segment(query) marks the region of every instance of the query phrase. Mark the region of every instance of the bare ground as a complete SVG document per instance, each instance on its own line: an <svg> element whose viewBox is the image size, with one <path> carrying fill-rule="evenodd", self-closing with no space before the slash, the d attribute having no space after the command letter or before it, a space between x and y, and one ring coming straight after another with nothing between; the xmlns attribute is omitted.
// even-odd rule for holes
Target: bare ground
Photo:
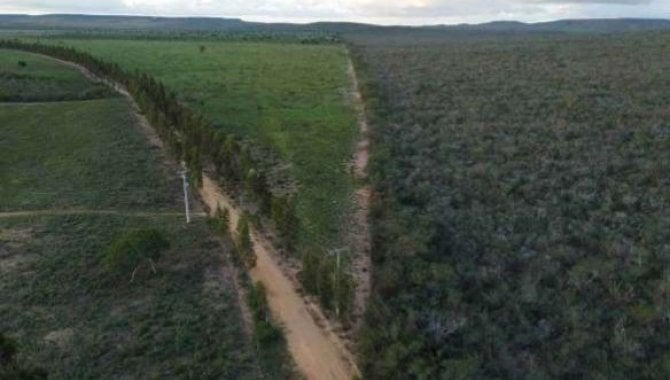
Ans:
<svg viewBox="0 0 670 380"><path fill-rule="evenodd" d="M372 191L370 185L366 184L355 191L356 210L353 219L354 229L353 240L354 250L357 254L354 259L353 270L356 286L354 300L354 327L356 331L360 328L371 290L371 241L369 225L369 211ZM364 183L367 178L367 170L369 159L369 127L366 117L365 106L359 88L359 84L353 64L350 59L348 69L351 86L351 100L356 111L358 124L361 137L357 144L353 159L353 171L355 178Z"/></svg>
<svg viewBox="0 0 670 380"><path fill-rule="evenodd" d="M296 289L295 284L282 269L279 255L267 239L252 228L251 233L254 250L257 258L256 266L249 272L253 281L263 283L266 287L269 307L282 326L287 340L289 350L300 369L307 379L350 379L356 375L360 375L353 356L318 307L305 301ZM218 185L208 177L204 176L201 191L202 198L209 209L215 211L220 207L228 210L230 215L230 232L236 234L235 228L242 212L231 199L225 195Z"/></svg>

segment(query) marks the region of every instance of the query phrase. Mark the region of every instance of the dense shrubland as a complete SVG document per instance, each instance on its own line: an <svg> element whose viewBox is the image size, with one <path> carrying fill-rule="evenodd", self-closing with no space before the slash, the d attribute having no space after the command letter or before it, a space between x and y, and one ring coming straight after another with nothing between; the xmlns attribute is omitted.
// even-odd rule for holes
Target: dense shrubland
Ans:
<svg viewBox="0 0 670 380"><path fill-rule="evenodd" d="M372 169L378 195L373 211L374 292L361 345L367 378L667 378L670 374L670 220L668 216L670 201L670 36L662 33L608 37L546 37L540 36L456 38L443 37L359 37L352 42L360 70L366 73L366 93L372 117L374 153Z"/></svg>

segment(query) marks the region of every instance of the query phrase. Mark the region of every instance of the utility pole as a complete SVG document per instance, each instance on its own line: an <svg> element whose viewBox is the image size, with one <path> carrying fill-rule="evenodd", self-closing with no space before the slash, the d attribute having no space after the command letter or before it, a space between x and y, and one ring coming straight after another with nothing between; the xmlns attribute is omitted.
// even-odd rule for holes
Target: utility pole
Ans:
<svg viewBox="0 0 670 380"><path fill-rule="evenodd" d="M329 252L330 255L336 255L336 261L335 284L335 297L336 303L335 307L336 311L336 314L339 318L340 312L340 300L339 295L340 279L340 275L341 253L347 248L341 248L335 249Z"/></svg>
<svg viewBox="0 0 670 380"><path fill-rule="evenodd" d="M189 185L187 177L188 170L184 161L182 161L182 169L179 173L181 176L183 183L184 202L185 206L186 223L190 223L190 210L189 206L188 193Z"/></svg>

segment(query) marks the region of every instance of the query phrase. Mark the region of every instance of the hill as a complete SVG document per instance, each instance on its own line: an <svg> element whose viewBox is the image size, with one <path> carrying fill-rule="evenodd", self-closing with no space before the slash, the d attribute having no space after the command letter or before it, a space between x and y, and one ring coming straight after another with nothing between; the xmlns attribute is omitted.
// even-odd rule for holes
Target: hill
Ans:
<svg viewBox="0 0 670 380"><path fill-rule="evenodd" d="M91 29L114 30L171 31L204 31L227 32L259 31L264 32L293 32L318 31L338 34L369 31L405 30L496 32L557 32L602 33L659 30L670 29L670 19L639 19L631 18L609 19L577 19L535 23L525 23L514 21L497 21L480 24L438 25L417 27L397 26L385 26L348 22L319 22L308 24L270 23L247 22L238 18L124 16L54 14L33 16L29 15L0 15L0 29Z"/></svg>

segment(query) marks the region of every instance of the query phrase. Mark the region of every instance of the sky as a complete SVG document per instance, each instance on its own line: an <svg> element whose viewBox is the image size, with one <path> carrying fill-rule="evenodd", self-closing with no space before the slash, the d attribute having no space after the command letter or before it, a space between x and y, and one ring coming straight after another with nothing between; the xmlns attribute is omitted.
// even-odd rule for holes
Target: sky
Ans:
<svg viewBox="0 0 670 380"><path fill-rule="evenodd" d="M284 22L343 21L365 22L380 24L405 24L409 25L475 23L499 20L514 20L528 22L538 22L569 18L614 18L619 17L670 18L670 0L97 0L93 1L79 0L0 0L0 13L26 13L30 14L67 13L168 16L191 16L236 17L249 21Z"/></svg>

